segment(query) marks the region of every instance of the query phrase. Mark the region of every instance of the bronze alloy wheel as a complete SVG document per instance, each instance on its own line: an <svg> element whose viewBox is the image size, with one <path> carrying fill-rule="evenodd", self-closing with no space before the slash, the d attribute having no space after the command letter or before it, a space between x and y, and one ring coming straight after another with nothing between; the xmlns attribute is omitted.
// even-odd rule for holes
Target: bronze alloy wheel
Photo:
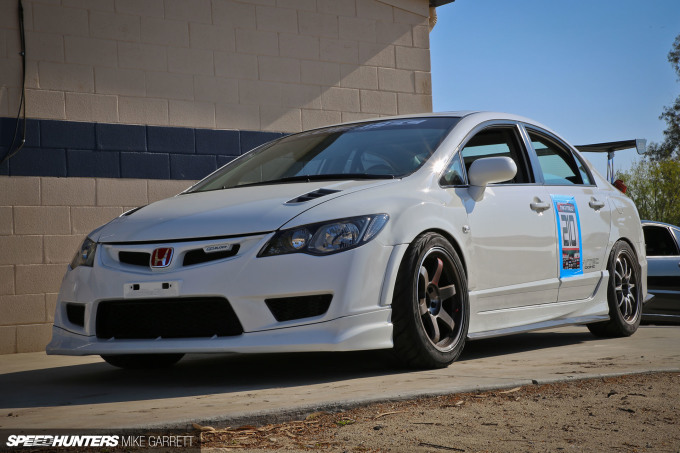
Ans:
<svg viewBox="0 0 680 453"><path fill-rule="evenodd" d="M458 358L463 349L467 336L469 320L469 305L467 280L461 260L450 242L441 235L434 233L424 233L417 237L409 246L404 256L396 280L392 308L394 355L404 365L416 368L444 368Z"/></svg>

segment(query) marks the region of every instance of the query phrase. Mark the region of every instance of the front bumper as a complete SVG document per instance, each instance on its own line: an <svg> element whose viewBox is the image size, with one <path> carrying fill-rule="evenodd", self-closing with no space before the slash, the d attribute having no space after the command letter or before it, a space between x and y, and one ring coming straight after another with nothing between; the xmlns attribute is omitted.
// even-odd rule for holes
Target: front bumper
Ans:
<svg viewBox="0 0 680 453"><path fill-rule="evenodd" d="M381 303L387 290L391 295L391 284L384 284L393 261L390 257L394 249L375 240L355 249L327 256L297 254L257 258L257 253L271 236L270 234L231 239L227 241L239 245L238 253L232 257L194 265L182 265L181 257L187 250L223 244L225 240L196 241L162 244L99 245L93 267L78 267L65 275L57 303L52 341L47 345L47 353L70 355L148 353L192 353L215 352L248 353L358 350L391 348L392 342L391 309ZM191 338L119 339L97 337L97 308L101 302L115 300L151 300L157 298L189 299L201 297L222 297L228 300L243 328L243 334L234 336ZM328 311L321 315L278 322L264 300L278 298L294 298L309 295L333 295ZM137 252L150 251L160 247L174 247L176 258L167 269L154 270L143 266L133 266L117 261L121 250ZM70 322L67 313L67 303L83 306L83 323L79 325ZM150 291L130 291L136 285L145 288L157 288Z"/></svg>
<svg viewBox="0 0 680 453"><path fill-rule="evenodd" d="M265 331L246 333L236 337L141 340L103 340L96 337L76 334L55 326L52 339L47 348L47 354L72 355L158 353L270 353L386 349L392 347L392 325L390 321L391 309L385 308L373 312L340 318L329 321Z"/></svg>

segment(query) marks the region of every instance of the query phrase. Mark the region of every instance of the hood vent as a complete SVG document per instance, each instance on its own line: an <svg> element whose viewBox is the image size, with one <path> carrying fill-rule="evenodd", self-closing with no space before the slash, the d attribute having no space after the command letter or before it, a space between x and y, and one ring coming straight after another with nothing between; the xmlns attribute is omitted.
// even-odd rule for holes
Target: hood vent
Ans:
<svg viewBox="0 0 680 453"><path fill-rule="evenodd" d="M340 190L337 190L321 188L298 197L290 200L285 203L287 204L304 203L321 197L335 193L340 192Z"/></svg>

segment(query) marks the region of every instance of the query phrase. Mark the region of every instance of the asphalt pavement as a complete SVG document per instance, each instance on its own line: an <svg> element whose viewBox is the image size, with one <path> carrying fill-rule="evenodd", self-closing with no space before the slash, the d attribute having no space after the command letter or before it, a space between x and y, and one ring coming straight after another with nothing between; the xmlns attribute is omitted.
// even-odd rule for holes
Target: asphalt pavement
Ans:
<svg viewBox="0 0 680 453"><path fill-rule="evenodd" d="M335 410L372 402L413 398L422 396L505 388L593 377L661 371L680 371L680 327L643 326L630 338L597 339L583 327L571 327L470 342L457 362L443 370L411 371L397 368L377 352L258 355L189 355L173 368L154 371L131 371L114 368L97 357L46 356L43 352L0 356L0 429L190 428L192 423L209 424L216 427L290 420L318 410Z"/></svg>

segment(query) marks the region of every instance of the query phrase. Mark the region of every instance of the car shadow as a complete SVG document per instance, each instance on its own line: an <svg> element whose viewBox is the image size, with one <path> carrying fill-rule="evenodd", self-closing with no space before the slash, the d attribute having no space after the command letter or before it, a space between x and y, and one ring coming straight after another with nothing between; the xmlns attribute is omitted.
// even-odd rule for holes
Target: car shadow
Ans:
<svg viewBox="0 0 680 453"><path fill-rule="evenodd" d="M328 383L337 383L357 379L409 373L413 370L400 368L386 351L361 351L354 352L240 355L189 355L173 367L159 370L122 370L101 362L11 373L0 375L0 408L13 408L48 407L133 401L231 393ZM531 350L545 349L583 343L596 339L586 331L582 333L537 332L469 342L458 361L469 361L518 353Z"/></svg>

